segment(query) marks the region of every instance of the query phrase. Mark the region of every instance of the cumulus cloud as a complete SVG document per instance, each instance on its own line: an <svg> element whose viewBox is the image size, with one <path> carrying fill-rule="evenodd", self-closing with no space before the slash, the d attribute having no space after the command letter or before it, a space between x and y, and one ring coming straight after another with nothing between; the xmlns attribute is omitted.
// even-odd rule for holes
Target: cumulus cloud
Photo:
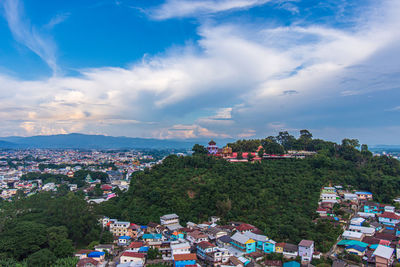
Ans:
<svg viewBox="0 0 400 267"><path fill-rule="evenodd" d="M178 125L174 125L171 127L157 130L153 133L153 137L163 139L182 139L205 138L214 138L218 137L225 138L231 137L229 135L222 133L217 133L208 129L195 124L191 125L184 125L180 124Z"/></svg>
<svg viewBox="0 0 400 267"><path fill-rule="evenodd" d="M151 17L159 20L168 19L176 17L187 17L200 15L205 14L211 14L236 9L240 9L251 8L251 7L264 4L270 0L204 0L200 1L192 0L167 0L166 2L152 12L151 13Z"/></svg>
<svg viewBox="0 0 400 267"><path fill-rule="evenodd" d="M77 131L89 132L99 130L103 133L136 136L167 138L178 138L253 137L283 128L296 128L284 118L298 118L308 107L351 96L350 92L364 93L385 89L389 82L377 78L383 74L375 72L378 65L393 84L400 78L392 73L398 70L397 59L390 64L375 56L392 47L392 58L399 54L397 43L400 37L397 14L400 10L400 5L393 1L385 1L379 19L372 14L367 22L349 29L334 29L327 26L300 26L252 28L233 24L215 25L204 25L199 28L198 50L185 47L164 54L148 58L127 68L98 68L81 70L78 77L54 77L42 80L25 81L0 74L0 105L7 110L13 110L12 121L8 111L0 112L0 119L8 122L11 128L20 130L8 131L0 127L1 133L37 134L53 132L59 133ZM348 80L349 74L353 80Z"/></svg>

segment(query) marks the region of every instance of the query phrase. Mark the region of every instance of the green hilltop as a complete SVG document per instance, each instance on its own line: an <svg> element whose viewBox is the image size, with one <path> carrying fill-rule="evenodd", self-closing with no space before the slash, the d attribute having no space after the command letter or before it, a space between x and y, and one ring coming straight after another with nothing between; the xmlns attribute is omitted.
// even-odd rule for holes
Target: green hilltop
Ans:
<svg viewBox="0 0 400 267"><path fill-rule="evenodd" d="M163 163L151 169L132 175L130 190L118 198L101 204L100 212L105 215L145 224L151 221L158 221L161 215L169 213L177 213L183 221L203 222L213 215L221 216L223 221L244 221L256 226L271 238L276 240L297 242L302 239L311 239L316 241L318 249L325 251L329 248L340 233L340 229L335 227L324 221L315 222L318 203L321 187L331 184L357 189L372 191L376 200L389 203L400 193L400 165L398 161L387 157L374 157L364 144L360 151L358 141L353 139L346 139L340 144L312 139L312 136L295 138L282 132L281 136L271 137L261 140L242 140L230 145L237 151L248 151L262 145L267 152L271 147L286 150L296 147L307 150L314 149L319 153L313 157L302 159L264 160L259 163L230 163L222 159L207 155L197 145L195 155L183 157L172 155L166 158Z"/></svg>

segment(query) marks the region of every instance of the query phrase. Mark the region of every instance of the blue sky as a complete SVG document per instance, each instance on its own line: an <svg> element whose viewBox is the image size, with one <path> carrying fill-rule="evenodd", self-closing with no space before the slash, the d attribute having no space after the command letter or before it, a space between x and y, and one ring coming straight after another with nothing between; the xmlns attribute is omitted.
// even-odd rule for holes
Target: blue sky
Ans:
<svg viewBox="0 0 400 267"><path fill-rule="evenodd" d="M400 2L395 0L371 1L326 0L322 1L308 0L104 0L97 1L1 0L0 8L0 136L19 135L23 136L77 132L121 136L148 137L168 139L253 138L264 137L285 130L295 133L304 128L308 129L317 137L338 141L345 137L357 138L368 144L399 144L400 126L400 44Z"/></svg>

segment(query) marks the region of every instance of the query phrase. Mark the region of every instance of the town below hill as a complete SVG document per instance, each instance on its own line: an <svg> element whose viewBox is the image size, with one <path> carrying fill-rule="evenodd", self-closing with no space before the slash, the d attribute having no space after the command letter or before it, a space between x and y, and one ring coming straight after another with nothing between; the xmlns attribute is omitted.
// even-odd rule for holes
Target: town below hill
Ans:
<svg viewBox="0 0 400 267"><path fill-rule="evenodd" d="M127 151L23 150L6 150L1 153L2 195L4 200L0 202L0 266L7 266L138 266L193 265L262 266L335 265L389 263L397 262L396 250L398 241L398 198L400 194L400 162L388 156L376 156L354 139L345 139L339 144L313 138L311 133L303 129L298 139L283 131L278 136L252 140L240 140L218 149L216 142L210 141L208 146L193 145L193 154L175 153L167 156L159 151L147 152Z"/></svg>

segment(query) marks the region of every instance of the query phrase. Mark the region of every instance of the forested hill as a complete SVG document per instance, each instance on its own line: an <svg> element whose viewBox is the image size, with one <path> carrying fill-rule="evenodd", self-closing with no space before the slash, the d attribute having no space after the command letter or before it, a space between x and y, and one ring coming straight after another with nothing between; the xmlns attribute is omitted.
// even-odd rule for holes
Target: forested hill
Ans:
<svg viewBox="0 0 400 267"><path fill-rule="evenodd" d="M177 213L184 222L189 221L200 222L212 215L220 215L224 221L235 220L244 221L255 225L270 237L280 241L286 240L296 242L303 238L314 239L321 249L324 240L335 240L338 234L336 229L320 223L316 225L312 221L317 216L316 211L321 187L330 183L371 191L376 200L389 203L400 193L400 166L398 161L385 157L374 157L365 149L361 152L354 147L355 142L346 142L341 145L328 145L314 157L306 159L265 160L260 163L230 163L224 160L205 155L197 155L184 157L170 156L161 164L148 171L137 173L132 177L131 186L128 192L117 198L101 205L101 212L109 216L145 224L151 221L158 221L160 216L167 213Z"/></svg>

